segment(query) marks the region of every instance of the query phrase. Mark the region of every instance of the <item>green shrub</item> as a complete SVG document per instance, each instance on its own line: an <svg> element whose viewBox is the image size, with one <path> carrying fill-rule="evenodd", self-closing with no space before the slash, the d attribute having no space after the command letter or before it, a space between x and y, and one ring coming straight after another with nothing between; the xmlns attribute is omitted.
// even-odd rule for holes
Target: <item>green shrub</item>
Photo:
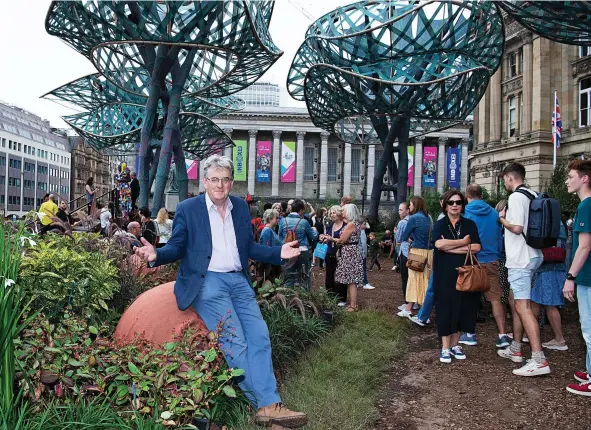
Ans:
<svg viewBox="0 0 591 430"><path fill-rule="evenodd" d="M119 285L117 281L118 269L115 264L101 253L83 251L75 247L59 246L54 242L46 241L40 243L26 254L22 260L20 267L20 280L19 287L31 297L35 297L35 302L38 309L43 308L45 313L53 318L57 317L68 303L76 311L87 317L92 317L108 309L107 301L113 297L113 293L118 290Z"/></svg>
<svg viewBox="0 0 591 430"><path fill-rule="evenodd" d="M86 320L67 310L59 324L51 324L42 316L37 317L25 331L21 339L15 341L16 356L20 365L26 372L20 376L20 383L24 388L28 398L47 403L54 401L62 403L79 402L86 398L101 398L112 399L118 411L135 410L147 416L161 410L157 422L173 420L178 424L188 423L194 417L216 418L212 415L213 407L225 397L234 398L238 396L232 384L232 378L240 376L245 372L239 369L228 369L219 349L216 332L209 333L188 328L173 341L161 347L151 344L140 338L128 345L122 346L98 336L109 329L105 326L97 327L89 326ZM224 417L223 412L216 409L217 417Z"/></svg>

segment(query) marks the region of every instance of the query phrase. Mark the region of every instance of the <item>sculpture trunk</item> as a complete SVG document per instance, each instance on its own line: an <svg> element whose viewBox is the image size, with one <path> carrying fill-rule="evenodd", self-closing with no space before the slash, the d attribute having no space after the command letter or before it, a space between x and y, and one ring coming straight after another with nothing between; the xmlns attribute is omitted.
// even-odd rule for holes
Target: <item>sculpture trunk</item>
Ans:
<svg viewBox="0 0 591 430"><path fill-rule="evenodd" d="M396 198L396 206L407 200L408 188L408 148L410 129L410 118L407 117L402 119L398 135L398 172L397 176L398 180Z"/></svg>

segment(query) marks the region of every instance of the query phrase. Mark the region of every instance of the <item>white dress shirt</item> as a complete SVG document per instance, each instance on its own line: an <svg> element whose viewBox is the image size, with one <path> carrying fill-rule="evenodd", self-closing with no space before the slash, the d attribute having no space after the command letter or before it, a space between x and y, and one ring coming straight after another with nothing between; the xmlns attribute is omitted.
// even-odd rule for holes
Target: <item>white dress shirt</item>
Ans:
<svg viewBox="0 0 591 430"><path fill-rule="evenodd" d="M231 201L228 197L224 220L220 215L214 203L206 193L206 203L209 219L212 238L212 253L210 262L208 268L209 271L218 272L223 272L242 271L236 240L236 236L231 213L233 206Z"/></svg>

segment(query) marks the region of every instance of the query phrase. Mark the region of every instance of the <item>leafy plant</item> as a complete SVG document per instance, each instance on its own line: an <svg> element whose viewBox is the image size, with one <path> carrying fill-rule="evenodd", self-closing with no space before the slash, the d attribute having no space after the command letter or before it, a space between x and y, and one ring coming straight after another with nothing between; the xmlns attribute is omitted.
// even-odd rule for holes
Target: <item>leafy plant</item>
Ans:
<svg viewBox="0 0 591 430"><path fill-rule="evenodd" d="M549 183L547 187L548 194L559 201L562 211L568 211L574 214L579 202L577 196L574 194L568 193L568 189L565 182L568 174L567 164L567 160L560 160L554 169Z"/></svg>
<svg viewBox="0 0 591 430"><path fill-rule="evenodd" d="M17 286L18 278L18 270L22 253L25 243L34 243L24 234L25 222L11 224L0 218L0 410L4 418L12 413L15 395L13 385L15 373L14 349L13 342L28 322L28 318L23 321L23 313L28 310L30 302L26 300L27 295Z"/></svg>
<svg viewBox="0 0 591 430"><path fill-rule="evenodd" d="M89 326L86 320L68 310L59 324L51 324L42 316L37 317L19 340L15 341L17 358L26 372L20 376L19 383L24 387L28 397L35 400L67 402L96 397L113 399L115 406L122 411L130 408L144 415L151 415L155 410L162 411L156 422L186 423L193 417L204 417L211 418L213 409L222 397L236 398L237 394L232 384L233 378L243 375L244 371L239 369L228 369L223 358L217 341L219 332L199 332L192 328L187 329L173 341L159 347L139 338L129 345L120 345L99 336L109 328Z"/></svg>
<svg viewBox="0 0 591 430"><path fill-rule="evenodd" d="M107 301L111 299L114 293L119 287L117 280L118 269L112 261L100 253L92 253L81 250L74 247L58 246L57 242L46 241L41 243L26 254L22 261L20 269L21 287L25 293L35 298L38 308L43 307L46 313L53 317L60 314L65 305L71 305L74 310L88 317L94 316L102 311L108 310Z"/></svg>

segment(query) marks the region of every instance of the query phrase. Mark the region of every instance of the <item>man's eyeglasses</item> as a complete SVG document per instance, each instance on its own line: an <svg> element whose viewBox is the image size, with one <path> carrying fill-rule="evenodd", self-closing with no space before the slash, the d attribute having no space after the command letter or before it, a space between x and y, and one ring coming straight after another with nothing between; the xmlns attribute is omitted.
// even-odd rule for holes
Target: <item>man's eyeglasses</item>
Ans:
<svg viewBox="0 0 591 430"><path fill-rule="evenodd" d="M215 177L206 177L207 180L213 184L216 185L220 184L220 182L224 185L228 185L231 181L232 183L233 178L225 177L221 178Z"/></svg>
<svg viewBox="0 0 591 430"><path fill-rule="evenodd" d="M463 203L462 200L448 200L447 203L448 206L452 206L456 205L458 206L462 206Z"/></svg>

